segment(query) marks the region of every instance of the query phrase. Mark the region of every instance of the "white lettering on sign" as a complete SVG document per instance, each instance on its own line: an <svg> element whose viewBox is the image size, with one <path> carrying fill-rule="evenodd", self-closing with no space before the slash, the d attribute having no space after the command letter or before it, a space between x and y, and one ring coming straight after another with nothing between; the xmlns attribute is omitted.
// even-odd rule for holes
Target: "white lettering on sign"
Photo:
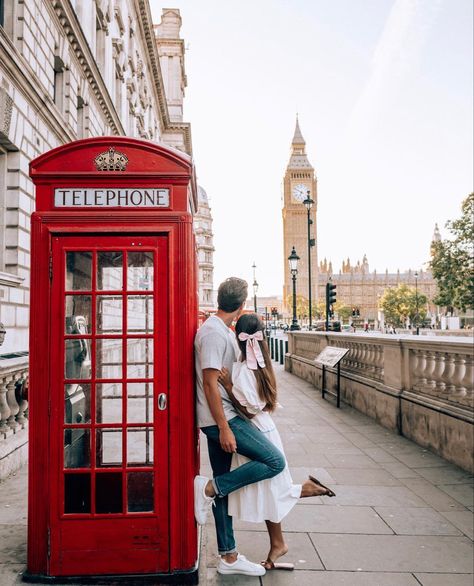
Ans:
<svg viewBox="0 0 474 586"><path fill-rule="evenodd" d="M54 195L54 203L55 207L163 207L169 207L169 189L157 188L110 188L106 189L90 188L84 188L64 189L56 188Z"/></svg>

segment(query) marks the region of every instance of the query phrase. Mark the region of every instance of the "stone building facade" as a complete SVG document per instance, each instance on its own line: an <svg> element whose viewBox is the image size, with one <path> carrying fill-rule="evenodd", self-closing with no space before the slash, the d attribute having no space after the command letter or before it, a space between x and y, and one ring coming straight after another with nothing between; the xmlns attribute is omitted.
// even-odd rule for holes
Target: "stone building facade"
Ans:
<svg viewBox="0 0 474 586"><path fill-rule="evenodd" d="M436 293L436 283L430 272L422 269L417 271L409 270L405 272L388 273L388 270L379 274L375 269L371 273L366 255L353 266L350 259L343 261L342 266L338 273L334 273L332 263L325 259L320 262L318 284L320 299L325 300L325 287L330 277L331 282L337 286L337 301L352 308L358 309L360 314L359 321L368 321L372 322L378 320L378 309L379 301L387 288L395 288L404 283L413 288L417 287L419 293L428 296L428 311L433 316L437 315L437 308L431 301ZM419 276L414 277L416 271Z"/></svg>
<svg viewBox="0 0 474 586"><path fill-rule="evenodd" d="M214 247L213 243L212 220L211 210L206 192L202 187L198 186L198 209L194 219L199 270L199 309L205 313L216 308L213 296L213 257Z"/></svg>
<svg viewBox="0 0 474 586"><path fill-rule="evenodd" d="M308 298L309 289L308 266L308 222L307 209L302 202L306 199L308 190L311 198L314 202L310 211L311 227L311 237L315 244L311 249L311 266L313 270L311 277L312 302L316 302L318 294L316 268L318 268L316 239L317 201L317 180L314 169L308 159L306 152L306 145L297 118L295 130L291 146L290 157L283 180L283 206L282 210L283 224L283 251L284 273L283 303L288 313L291 307L292 281L287 259L294 247L300 259L298 266L297 287L297 294Z"/></svg>
<svg viewBox="0 0 474 586"><path fill-rule="evenodd" d="M0 442L24 425L24 415L15 398L15 386L27 373L30 273L30 216L34 209L34 189L28 175L30 161L47 150L77 139L103 135L124 135L160 142L192 155L190 124L182 121L182 101L186 84L183 41L179 36L181 21L179 10L163 9L161 24L153 25L149 0L11 0L0 3L0 320L7 331L0 352ZM2 460L8 451L3 443L0 447L0 477Z"/></svg>

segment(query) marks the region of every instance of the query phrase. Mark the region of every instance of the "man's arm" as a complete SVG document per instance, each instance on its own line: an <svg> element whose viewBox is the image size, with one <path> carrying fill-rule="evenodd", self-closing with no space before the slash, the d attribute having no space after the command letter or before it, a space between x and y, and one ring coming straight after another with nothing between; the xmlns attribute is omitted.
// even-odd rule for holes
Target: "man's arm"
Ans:
<svg viewBox="0 0 474 586"><path fill-rule="evenodd" d="M237 447L234 435L225 416L222 402L222 398L218 389L218 378L221 371L211 368L206 368L202 370L203 378L203 389L212 415L219 429L219 437L221 446L224 451L232 453L236 451Z"/></svg>
<svg viewBox="0 0 474 586"><path fill-rule="evenodd" d="M218 378L220 383L223 385L229 397L233 404L246 418L251 419L256 416L254 413L250 413L238 400L234 395L232 391L233 387L229 371L225 368L223 368Z"/></svg>

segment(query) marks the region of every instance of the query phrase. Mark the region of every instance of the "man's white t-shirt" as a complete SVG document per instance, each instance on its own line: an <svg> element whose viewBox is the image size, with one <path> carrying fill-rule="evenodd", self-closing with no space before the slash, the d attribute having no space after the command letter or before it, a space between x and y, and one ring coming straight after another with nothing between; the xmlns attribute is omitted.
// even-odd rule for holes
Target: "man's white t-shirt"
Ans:
<svg viewBox="0 0 474 586"><path fill-rule="evenodd" d="M217 316L210 316L199 329L196 335L194 344L195 352L197 409L197 423L199 427L206 427L216 424L210 410L204 393L202 371L208 368L219 370L226 366L230 373L240 353L234 332ZM223 386L218 383L218 388L221 395L224 413L227 420L234 418L238 413L228 396Z"/></svg>

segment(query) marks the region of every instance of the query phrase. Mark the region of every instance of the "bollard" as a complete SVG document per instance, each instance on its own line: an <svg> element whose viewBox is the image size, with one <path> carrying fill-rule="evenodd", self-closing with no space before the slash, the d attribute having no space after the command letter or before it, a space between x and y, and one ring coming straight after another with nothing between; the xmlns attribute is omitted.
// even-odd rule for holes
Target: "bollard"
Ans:
<svg viewBox="0 0 474 586"><path fill-rule="evenodd" d="M283 365L284 363L283 343L283 342L282 338L281 340L280 338L280 364Z"/></svg>
<svg viewBox="0 0 474 586"><path fill-rule="evenodd" d="M270 349L271 359L274 359L274 339L271 337L269 338L270 342Z"/></svg>
<svg viewBox="0 0 474 586"><path fill-rule="evenodd" d="M274 351L274 358L277 363L279 359L278 346L278 340L279 339L275 338Z"/></svg>
<svg viewBox="0 0 474 586"><path fill-rule="evenodd" d="M286 340L285 343L285 354L288 354L288 340Z"/></svg>

